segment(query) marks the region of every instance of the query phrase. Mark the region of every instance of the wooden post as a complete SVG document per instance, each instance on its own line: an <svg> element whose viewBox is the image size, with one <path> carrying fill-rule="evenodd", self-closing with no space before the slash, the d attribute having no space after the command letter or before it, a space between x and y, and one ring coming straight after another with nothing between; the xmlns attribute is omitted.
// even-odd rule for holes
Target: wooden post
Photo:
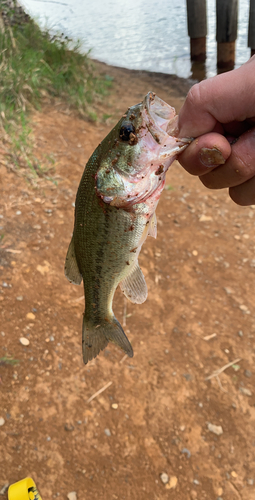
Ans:
<svg viewBox="0 0 255 500"><path fill-rule="evenodd" d="M226 70L234 68L235 60L235 43L237 36L237 22L238 0L216 0L217 29L216 35L217 45L217 64L218 68L226 69Z"/></svg>
<svg viewBox="0 0 255 500"><path fill-rule="evenodd" d="M187 8L187 14L188 34L190 38L190 56L192 61L204 62L206 59L206 38L207 32L206 9L206 0L186 0Z"/></svg>
<svg viewBox="0 0 255 500"><path fill-rule="evenodd" d="M249 20L248 40L248 47L251 48L251 55L252 57L255 53L255 0L250 0Z"/></svg>

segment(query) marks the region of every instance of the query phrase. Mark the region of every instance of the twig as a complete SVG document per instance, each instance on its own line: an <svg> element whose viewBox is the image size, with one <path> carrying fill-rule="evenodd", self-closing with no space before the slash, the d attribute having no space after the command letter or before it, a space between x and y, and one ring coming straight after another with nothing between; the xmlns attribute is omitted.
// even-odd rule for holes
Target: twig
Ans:
<svg viewBox="0 0 255 500"><path fill-rule="evenodd" d="M214 332L213 334L205 336L204 338L203 336L203 340L208 341L213 338L217 336L216 332L215 334Z"/></svg>
<svg viewBox="0 0 255 500"><path fill-rule="evenodd" d="M87 403L89 403L95 398L108 388L112 383L112 381L109 382L99 390L92 395L87 401Z"/></svg>
<svg viewBox="0 0 255 500"><path fill-rule="evenodd" d="M128 356L126 353L119 362L119 364L121 364L125 361Z"/></svg>
<svg viewBox="0 0 255 500"><path fill-rule="evenodd" d="M242 358L239 358L225 365L221 368L220 368L215 371L209 376L205 378L205 380L209 380L213 378L214 377L218 377L218 375L219 375L228 368L237 363L240 361L241 361Z"/></svg>

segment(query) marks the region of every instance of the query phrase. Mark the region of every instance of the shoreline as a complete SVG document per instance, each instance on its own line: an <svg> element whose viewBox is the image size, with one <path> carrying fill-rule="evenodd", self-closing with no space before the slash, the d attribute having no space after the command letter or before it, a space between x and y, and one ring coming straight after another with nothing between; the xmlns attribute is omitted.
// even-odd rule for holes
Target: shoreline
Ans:
<svg viewBox="0 0 255 500"><path fill-rule="evenodd" d="M161 88L165 91L171 91L174 95L175 98L185 98L189 90L197 81L190 78L186 79L173 74L169 74L144 70L136 70L110 65L92 58L90 58L97 72L101 75L103 74L112 77L115 83L123 83L125 79L133 85L150 83L150 84Z"/></svg>

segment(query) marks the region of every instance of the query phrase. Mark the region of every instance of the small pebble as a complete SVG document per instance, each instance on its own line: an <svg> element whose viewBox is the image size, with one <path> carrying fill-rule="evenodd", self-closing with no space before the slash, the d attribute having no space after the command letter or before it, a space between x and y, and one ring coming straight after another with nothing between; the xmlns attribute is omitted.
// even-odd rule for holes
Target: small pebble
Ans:
<svg viewBox="0 0 255 500"><path fill-rule="evenodd" d="M160 478L163 484L167 484L169 481L169 476L164 472L160 474Z"/></svg>
<svg viewBox="0 0 255 500"><path fill-rule="evenodd" d="M209 431L217 435L219 435L223 434L223 431L222 426L218 426L210 423L208 423L208 427L207 425Z"/></svg>
<svg viewBox="0 0 255 500"><path fill-rule="evenodd" d="M53 335L52 335L49 337L50 341L54 341L55 339Z"/></svg>
<svg viewBox="0 0 255 500"><path fill-rule="evenodd" d="M247 479L247 484L251 486L255 485L254 484L254 480L252 479Z"/></svg>
<svg viewBox="0 0 255 500"><path fill-rule="evenodd" d="M198 480L196 479L194 479L193 482L195 485L199 485L200 484Z"/></svg>
<svg viewBox="0 0 255 500"><path fill-rule="evenodd" d="M16 215L21 215L23 213L19 210L17 210L16 213Z"/></svg>
<svg viewBox="0 0 255 500"><path fill-rule="evenodd" d="M111 436L111 432L107 427L104 431L106 435L106 436L110 437Z"/></svg>
<svg viewBox="0 0 255 500"><path fill-rule="evenodd" d="M3 426L5 423L5 419L2 417L0 417L0 426Z"/></svg>
<svg viewBox="0 0 255 500"><path fill-rule="evenodd" d="M235 471L231 471L231 476L235 478L237 477L237 473Z"/></svg>
<svg viewBox="0 0 255 500"><path fill-rule="evenodd" d="M67 496L68 500L77 500L77 493L74 491L67 494Z"/></svg>
<svg viewBox="0 0 255 500"><path fill-rule="evenodd" d="M32 320L34 320L36 318L35 314L34 314L31 312L30 312L26 314L26 318Z"/></svg>
<svg viewBox="0 0 255 500"><path fill-rule="evenodd" d="M70 431L70 432L74 430L74 426L72 424L66 423L64 427L66 431Z"/></svg>
<svg viewBox="0 0 255 500"><path fill-rule="evenodd" d="M22 301L23 300L23 296L17 296L16 299L18 301Z"/></svg>
<svg viewBox="0 0 255 500"><path fill-rule="evenodd" d="M241 337L243 337L243 331L241 330L238 331L238 336Z"/></svg>
<svg viewBox="0 0 255 500"><path fill-rule="evenodd" d="M5 332L1 331L1 335L4 337L5 336Z"/></svg>
<svg viewBox="0 0 255 500"><path fill-rule="evenodd" d="M19 340L22 345L24 346L28 346L30 343L30 342L27 338L23 337L22 336Z"/></svg>
<svg viewBox="0 0 255 500"><path fill-rule="evenodd" d="M175 489L177 485L178 481L178 478L175 476L171 476L169 481L170 482L166 484L166 489Z"/></svg>
<svg viewBox="0 0 255 500"><path fill-rule="evenodd" d="M46 439L47 441L51 441L51 437L49 435Z"/></svg>
<svg viewBox="0 0 255 500"><path fill-rule="evenodd" d="M188 455L187 456L187 458L190 458L191 457L191 453L187 448L183 448L181 451L181 453Z"/></svg>
<svg viewBox="0 0 255 500"><path fill-rule="evenodd" d="M241 393L247 396L252 396L252 392L247 388L241 387L239 389Z"/></svg>
<svg viewBox="0 0 255 500"><path fill-rule="evenodd" d="M110 406L114 409L117 409L118 408L118 404L116 403L114 403Z"/></svg>
<svg viewBox="0 0 255 500"><path fill-rule="evenodd" d="M190 495L191 500L196 500L197 498L197 492L195 490L191 490Z"/></svg>
<svg viewBox="0 0 255 500"><path fill-rule="evenodd" d="M250 370L246 370L245 369L244 374L247 378L251 378L252 374Z"/></svg>

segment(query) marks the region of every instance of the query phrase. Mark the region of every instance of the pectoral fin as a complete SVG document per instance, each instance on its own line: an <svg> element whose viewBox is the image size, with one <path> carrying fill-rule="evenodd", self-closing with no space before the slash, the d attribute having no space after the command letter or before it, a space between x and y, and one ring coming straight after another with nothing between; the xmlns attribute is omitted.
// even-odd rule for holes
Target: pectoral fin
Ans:
<svg viewBox="0 0 255 500"><path fill-rule="evenodd" d="M121 289L125 295L131 302L139 304L143 303L146 299L148 294L146 282L142 272L137 261L132 268L130 273L120 284Z"/></svg>
<svg viewBox="0 0 255 500"><path fill-rule="evenodd" d="M79 270L75 254L74 244L74 240L73 237L72 237L67 253L66 257L65 266L64 272L67 279L74 284L80 285L80 284L82 280L82 276Z"/></svg>

